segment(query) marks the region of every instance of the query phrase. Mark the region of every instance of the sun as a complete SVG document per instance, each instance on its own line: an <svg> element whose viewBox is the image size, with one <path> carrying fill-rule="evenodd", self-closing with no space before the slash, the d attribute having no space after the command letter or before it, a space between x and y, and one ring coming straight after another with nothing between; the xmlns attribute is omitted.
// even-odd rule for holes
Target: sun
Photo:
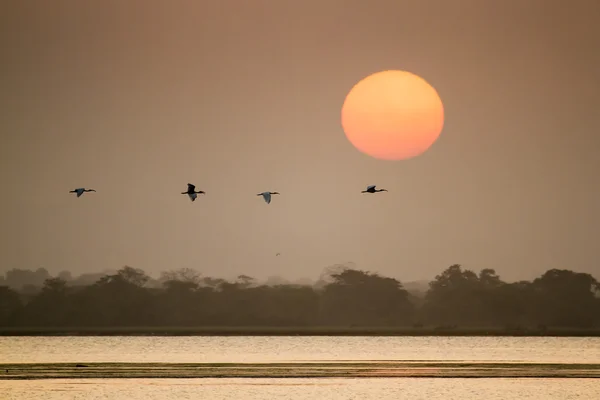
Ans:
<svg viewBox="0 0 600 400"><path fill-rule="evenodd" d="M438 138L444 125L444 111L442 102L436 90L421 77L407 71L389 70L375 73L359 81L350 91L346 97L341 110L341 123L346 136L355 148L368 155L383 160L404 160L423 154Z"/></svg>

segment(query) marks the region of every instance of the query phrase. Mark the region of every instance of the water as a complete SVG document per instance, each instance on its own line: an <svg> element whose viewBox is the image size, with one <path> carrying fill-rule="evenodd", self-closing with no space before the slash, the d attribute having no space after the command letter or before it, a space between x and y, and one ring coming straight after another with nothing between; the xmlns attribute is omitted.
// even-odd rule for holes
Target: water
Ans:
<svg viewBox="0 0 600 400"><path fill-rule="evenodd" d="M173 362L275 362L375 360L484 361L490 362L577 363L600 363L600 338L468 337L0 337L0 363ZM600 379L535 379L481 378L477 379L385 378L312 378L278 379L269 378L137 379L88 379L0 380L0 398L9 400L64 399L206 399L354 399L459 399L597 399L600 393Z"/></svg>
<svg viewBox="0 0 600 400"><path fill-rule="evenodd" d="M560 400L597 400L600 392L600 381L593 379L433 379L422 378L382 379L282 379L278 380L256 379L189 379L139 380L135 379L105 380L89 380L74 382L70 380L38 381L0 381L0 398L7 400L41 400L84 399L171 400L194 399L227 400L236 399L250 400L267 399L324 400L371 400L397 400L401 399L420 400L449 400L456 399L515 400L519 399Z"/></svg>
<svg viewBox="0 0 600 400"><path fill-rule="evenodd" d="M600 338L530 337L308 337L304 336L292 337L273 336L267 337L114 337L0 337L0 363L112 362L264 362L384 360L485 361L560 363L600 363Z"/></svg>

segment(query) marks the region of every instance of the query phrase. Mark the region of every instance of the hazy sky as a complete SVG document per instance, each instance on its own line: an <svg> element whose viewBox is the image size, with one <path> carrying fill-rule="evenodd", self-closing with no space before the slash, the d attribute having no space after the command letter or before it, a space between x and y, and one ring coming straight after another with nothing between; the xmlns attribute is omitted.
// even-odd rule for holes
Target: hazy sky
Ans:
<svg viewBox="0 0 600 400"><path fill-rule="evenodd" d="M317 277L329 265L351 261L360 268L408 280L430 278L455 262L472 269L495 268L504 279L530 279L551 268L566 268L600 275L597 247L600 234L599 146L600 142L600 3L596 0L448 0L192 1L14 1L5 1L0 20L2 59L0 66L0 180L0 269L45 267L50 271L93 272L130 265L155 274L164 269L191 267L213 276L230 277L243 273L262 279L275 274L288 278ZM438 141L422 157L400 162L378 161L356 151L343 135L339 113L346 94L362 77L386 69L404 69L422 76L438 90L445 107L445 127ZM181 193L189 181L208 193L193 203ZM368 183L389 189L388 194L360 195ZM82 185L98 190L78 199L67 191ZM256 193L268 190L282 192L268 206Z"/></svg>

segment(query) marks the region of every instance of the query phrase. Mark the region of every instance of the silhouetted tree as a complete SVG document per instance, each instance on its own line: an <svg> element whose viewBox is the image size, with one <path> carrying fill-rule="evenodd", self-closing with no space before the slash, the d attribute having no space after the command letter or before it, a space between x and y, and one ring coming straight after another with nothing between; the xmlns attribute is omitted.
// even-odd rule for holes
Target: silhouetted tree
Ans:
<svg viewBox="0 0 600 400"><path fill-rule="evenodd" d="M71 272L69 271L63 270L65 271L61 271L58 275L58 279L59 278L63 280L68 283L69 282L73 280L73 278Z"/></svg>
<svg viewBox="0 0 600 400"><path fill-rule="evenodd" d="M540 326L586 328L600 325L600 284L589 274L553 269L531 282L506 283L491 269L482 269L478 274L454 264L435 277L424 296L420 292L421 283L412 285L413 293L409 294L398 280L353 268L347 265L328 267L314 285L293 284L272 280L266 285L247 275L241 275L232 281L211 277L203 277L198 271L184 268L163 273L158 281L152 280L143 270L126 266L116 271L99 274L86 274L73 279L69 271L62 271L58 277L50 277L46 270L31 271L14 269L8 272L4 281L14 287L0 286L0 326L69 326L73 327L116 326L344 326L400 326L428 324L438 326L494 326L515 329ZM96 278L94 282L82 285L82 281L89 280Z"/></svg>
<svg viewBox="0 0 600 400"><path fill-rule="evenodd" d="M0 326L6 326L13 325L18 314L20 314L22 308L22 304L20 299L18 293L7 286L0 286Z"/></svg>
<svg viewBox="0 0 600 400"><path fill-rule="evenodd" d="M47 270L43 268L39 268L34 271L30 270L16 269L12 269L6 272L3 285L9 286L11 289L20 290L27 285L40 288L46 279L51 278Z"/></svg>
<svg viewBox="0 0 600 400"><path fill-rule="evenodd" d="M77 293L77 317L84 325L99 326L134 326L151 325L154 321L154 296L151 290L143 287L150 278L141 270L126 266L119 270L113 275L104 276L96 283L83 289Z"/></svg>
<svg viewBox="0 0 600 400"><path fill-rule="evenodd" d="M48 278L45 281L41 292L25 305L20 321L21 324L31 326L63 326L69 324L69 315L72 303L68 296L68 288L66 282L59 278Z"/></svg>
<svg viewBox="0 0 600 400"><path fill-rule="evenodd" d="M401 283L397 280L358 270L346 269L340 272L332 274L333 281L325 286L323 290L321 304L321 322L336 325L389 326L407 324L412 320L414 308L408 299L408 294L402 287Z"/></svg>
<svg viewBox="0 0 600 400"><path fill-rule="evenodd" d="M443 325L461 325L465 324L469 325L481 315L482 311L481 298L477 295L480 287L478 277L473 271L467 270L463 270L459 264L454 264L448 268L435 278L430 284L430 288L426 295L425 304L425 314L428 321L437 323Z"/></svg>
<svg viewBox="0 0 600 400"><path fill-rule="evenodd" d="M170 281L175 281L192 282L198 284L201 280L201 273L193 269L189 268L182 268L180 269L163 272L160 279L161 282Z"/></svg>
<svg viewBox="0 0 600 400"><path fill-rule="evenodd" d="M600 289L599 282L588 273L579 273L567 270L552 269L533 281L532 286L534 293L535 314L540 324L548 326L559 326L590 327L597 323L599 315L598 301L596 294Z"/></svg>

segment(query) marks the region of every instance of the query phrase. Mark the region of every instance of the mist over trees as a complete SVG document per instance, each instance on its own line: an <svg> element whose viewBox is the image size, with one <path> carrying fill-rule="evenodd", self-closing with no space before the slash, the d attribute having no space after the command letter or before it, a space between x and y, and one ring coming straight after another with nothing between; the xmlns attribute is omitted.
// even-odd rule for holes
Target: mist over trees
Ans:
<svg viewBox="0 0 600 400"><path fill-rule="evenodd" d="M241 275L234 281L204 276L194 269L182 269L163 272L158 279L153 279L142 270L127 266L115 271L82 275L75 278L66 270L54 277L45 270L10 270L0 280L0 326L7 327L301 327L496 327L510 329L557 327L591 328L600 326L600 283L589 274L553 269L532 281L506 283L491 269L484 269L476 273L457 264L449 267L434 278L424 291L415 286L409 291L396 279L346 266L335 266L327 269L315 284L291 283L274 278L262 284L249 276Z"/></svg>

